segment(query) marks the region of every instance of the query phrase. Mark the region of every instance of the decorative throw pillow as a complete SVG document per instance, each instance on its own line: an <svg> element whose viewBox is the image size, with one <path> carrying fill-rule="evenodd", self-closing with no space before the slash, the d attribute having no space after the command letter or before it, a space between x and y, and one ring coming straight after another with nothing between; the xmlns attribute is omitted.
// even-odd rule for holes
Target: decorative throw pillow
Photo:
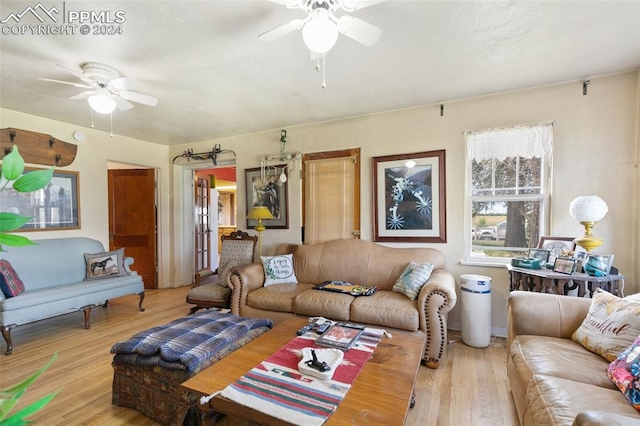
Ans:
<svg viewBox="0 0 640 426"><path fill-rule="evenodd" d="M640 334L640 303L619 298L603 290L598 288L594 294L588 314L580 326L572 335L572 339L580 344L590 351L602 356L609 361L614 361L619 354Z"/></svg>
<svg viewBox="0 0 640 426"><path fill-rule="evenodd" d="M124 247L116 250L102 253L89 254L87 253L84 254L86 265L86 275L85 280L90 280L106 278L117 276L125 276L126 272L123 265L124 251Z"/></svg>
<svg viewBox="0 0 640 426"><path fill-rule="evenodd" d="M403 294L412 300L416 299L422 288L426 283L432 273L434 265L431 263L420 263L410 262L397 280L393 287L393 291L398 292Z"/></svg>
<svg viewBox="0 0 640 426"><path fill-rule="evenodd" d="M640 412L640 336L638 336L632 344L617 357L617 359L610 364L607 370L609 377L617 386L634 407Z"/></svg>
<svg viewBox="0 0 640 426"><path fill-rule="evenodd" d="M298 283L293 267L293 254L286 254L288 255L270 256L272 257L261 256L261 261L263 266L265 277L264 286L280 283Z"/></svg>
<svg viewBox="0 0 640 426"><path fill-rule="evenodd" d="M8 260L0 259L0 287L6 298L14 297L16 296L25 290L24 284L23 283L18 276L18 275Z"/></svg>
<svg viewBox="0 0 640 426"><path fill-rule="evenodd" d="M640 293L637 293L624 297L625 300L631 301L640 302Z"/></svg>

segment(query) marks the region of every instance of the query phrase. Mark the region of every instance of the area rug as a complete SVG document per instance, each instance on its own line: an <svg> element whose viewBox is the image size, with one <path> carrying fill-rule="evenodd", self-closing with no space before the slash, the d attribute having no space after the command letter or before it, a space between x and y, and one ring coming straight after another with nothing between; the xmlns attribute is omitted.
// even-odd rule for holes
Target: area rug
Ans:
<svg viewBox="0 0 640 426"><path fill-rule="evenodd" d="M354 347L345 353L342 363L337 368L331 380L322 380L301 374L296 367L301 358L300 349L307 347L322 348L314 344L317 335L308 333L294 339L222 391L222 396L243 405L296 425L315 426L321 425L333 414L364 366L371 356L380 339L380 335L363 334Z"/></svg>

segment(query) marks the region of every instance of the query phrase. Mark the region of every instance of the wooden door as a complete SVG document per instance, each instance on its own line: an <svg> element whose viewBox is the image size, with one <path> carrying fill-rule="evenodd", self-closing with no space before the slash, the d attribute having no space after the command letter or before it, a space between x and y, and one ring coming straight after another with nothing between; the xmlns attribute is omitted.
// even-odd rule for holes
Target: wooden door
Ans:
<svg viewBox="0 0 640 426"><path fill-rule="evenodd" d="M212 270L211 259L211 238L212 226L210 222L210 208L211 204L210 195L210 181L208 176L200 176L196 174L195 179L195 271L199 272L203 270Z"/></svg>
<svg viewBox="0 0 640 426"><path fill-rule="evenodd" d="M155 171L151 169L120 169L122 170L108 170L109 214L109 240L110 250L124 247L126 256L134 257L134 263L130 268L140 274L144 282L144 287L149 289L157 288L157 267L156 224L157 218L155 188Z"/></svg>

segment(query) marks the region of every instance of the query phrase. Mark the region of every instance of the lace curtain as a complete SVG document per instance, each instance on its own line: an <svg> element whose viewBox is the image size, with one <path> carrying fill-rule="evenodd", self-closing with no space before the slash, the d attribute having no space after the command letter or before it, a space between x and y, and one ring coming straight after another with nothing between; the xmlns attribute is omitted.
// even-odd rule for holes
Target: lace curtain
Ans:
<svg viewBox="0 0 640 426"><path fill-rule="evenodd" d="M464 132L467 139L467 160L471 162L474 158L477 162L493 158L502 161L509 157L519 156L525 158L540 158L548 156L551 152L553 139L553 123L539 124L498 129L492 129Z"/></svg>

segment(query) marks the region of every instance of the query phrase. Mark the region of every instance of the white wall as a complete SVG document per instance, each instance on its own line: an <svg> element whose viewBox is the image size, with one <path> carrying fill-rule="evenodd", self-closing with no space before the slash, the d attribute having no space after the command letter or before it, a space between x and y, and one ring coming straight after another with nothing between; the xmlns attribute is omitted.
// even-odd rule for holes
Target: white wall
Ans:
<svg viewBox="0 0 640 426"><path fill-rule="evenodd" d="M627 293L640 291L638 265L640 261L637 244L639 232L638 169L639 75L638 71L592 79L587 96L582 96L582 82L575 82L448 103L441 118L439 105L435 105L287 128L287 151L315 152L360 147L362 155L361 183L362 239L371 240L373 223L371 157L442 149L446 149L447 229L448 242L444 244L396 244L396 246L430 246L444 251L450 271L456 276L467 273L477 273L492 277L492 321L494 329L500 333L506 329L506 301L508 294L508 278L506 269L460 265L463 255L465 152L463 131L553 120L557 120L554 145L553 192L551 210L551 236L582 236L583 228L569 216L568 206L576 196L593 194L601 196L609 205L609 213L595 228L596 235L603 237L605 242L597 251L616 254L616 265L626 277ZM278 153L280 129L270 131L179 146L170 148L170 157L181 154L186 148L193 148L195 152L210 150L215 143L237 152L238 190L238 226L241 230L245 223L244 169L259 166L259 156ZM289 181L289 230L268 230L263 233L263 253L270 253L280 242L300 242L300 179L298 174L291 174ZM459 324L459 312L456 308L449 317L452 325Z"/></svg>
<svg viewBox="0 0 640 426"><path fill-rule="evenodd" d="M100 240L108 249L108 189L107 162L116 162L158 169L159 197L159 241L160 277L161 287L171 285L171 280L163 266L169 263L169 253L171 229L170 224L171 219L169 205L171 198L169 172L168 148L154 143L125 137L115 134L112 139L107 132L56 121L5 109L0 109L0 128L10 127L48 134L63 141L78 144L77 157L71 165L59 169L79 172L81 230L63 230L20 233L31 239L45 239L78 236L84 236ZM72 135L76 130L86 134L86 141L79 143L74 141Z"/></svg>

